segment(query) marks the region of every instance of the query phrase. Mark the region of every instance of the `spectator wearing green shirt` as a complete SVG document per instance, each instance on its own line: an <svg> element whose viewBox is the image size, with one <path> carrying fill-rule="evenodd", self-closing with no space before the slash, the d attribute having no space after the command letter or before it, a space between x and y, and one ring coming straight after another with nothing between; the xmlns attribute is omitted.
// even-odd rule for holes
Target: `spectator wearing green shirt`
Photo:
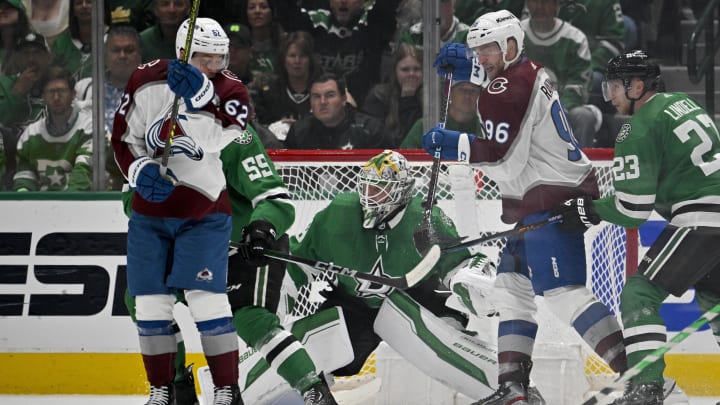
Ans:
<svg viewBox="0 0 720 405"><path fill-rule="evenodd" d="M152 0L152 11L156 20L155 24L140 33L141 41L141 52L144 63L157 59L176 59L175 43L177 31L181 24L187 17L191 5L189 0Z"/></svg>
<svg viewBox="0 0 720 405"><path fill-rule="evenodd" d="M560 7L560 0L526 0L530 17L522 21L521 25L525 33L525 54L543 65L559 93L562 106L568 113L568 117L574 135L582 147L595 147L595 135L602 124L602 113L598 107L588 103L592 73L591 64L591 55L587 38L583 32L569 23L555 17Z"/></svg>

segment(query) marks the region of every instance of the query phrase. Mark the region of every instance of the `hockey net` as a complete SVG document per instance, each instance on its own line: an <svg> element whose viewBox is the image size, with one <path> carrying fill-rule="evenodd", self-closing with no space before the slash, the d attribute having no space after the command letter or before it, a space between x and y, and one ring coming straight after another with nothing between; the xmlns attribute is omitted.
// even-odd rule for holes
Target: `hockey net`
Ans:
<svg viewBox="0 0 720 405"><path fill-rule="evenodd" d="M306 228L316 213L327 205L337 193L355 190L360 165L379 152L379 150L272 150L268 153L290 191L296 207L296 220L289 233L294 236ZM480 171L463 164L442 163L436 195L437 203L454 222L460 235L473 239L509 229L508 225L500 221L501 208L500 193L494 182ZM626 275L633 271L637 264L637 232L603 222L586 233L588 286L599 299L615 313L619 315L619 297ZM590 391L599 389L614 377L608 366L594 354L573 332L558 321L539 314L540 334L535 348L550 347L567 354L570 346L578 350ZM399 150L409 161L411 175L417 179L415 185L416 195L426 197L432 162L431 157L421 150ZM601 195L608 195L612 190L612 149L590 149L586 151L596 169ZM292 315L298 317L312 313L319 303L318 294L311 288L300 290ZM358 376L336 380L337 388L349 387L373 377L375 359L372 355L369 365ZM501 238L478 248L493 260L497 260L498 254L505 242Z"/></svg>

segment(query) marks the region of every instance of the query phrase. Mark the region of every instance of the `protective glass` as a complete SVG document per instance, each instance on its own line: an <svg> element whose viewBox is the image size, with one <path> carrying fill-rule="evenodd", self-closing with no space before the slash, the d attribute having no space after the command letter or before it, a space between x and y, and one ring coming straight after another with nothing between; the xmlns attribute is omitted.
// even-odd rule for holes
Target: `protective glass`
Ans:
<svg viewBox="0 0 720 405"><path fill-rule="evenodd" d="M197 67L203 66L207 67L210 71L219 71L227 68L228 64L228 54L223 55L215 54L212 55L208 54L200 54L195 53L191 59L193 65Z"/></svg>
<svg viewBox="0 0 720 405"><path fill-rule="evenodd" d="M474 57L486 56L491 56L501 54L502 52L499 45L495 42L472 48L466 48L466 51L468 59L472 59Z"/></svg>
<svg viewBox="0 0 720 405"><path fill-rule="evenodd" d="M613 99L618 92L624 92L624 87L622 79L614 79L612 80L604 80L601 84L603 97L604 101L608 102Z"/></svg>

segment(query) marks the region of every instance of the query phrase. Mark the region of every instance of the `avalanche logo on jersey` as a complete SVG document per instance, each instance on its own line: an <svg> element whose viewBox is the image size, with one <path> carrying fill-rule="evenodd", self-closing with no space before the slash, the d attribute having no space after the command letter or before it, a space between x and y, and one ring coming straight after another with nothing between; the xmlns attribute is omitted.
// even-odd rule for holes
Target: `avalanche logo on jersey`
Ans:
<svg viewBox="0 0 720 405"><path fill-rule="evenodd" d="M182 124L188 118L183 114L178 114L177 123L173 137L172 144L171 155L184 154L189 158L196 161L202 160L204 153L201 147L197 146L194 140L185 134ZM145 134L145 139L146 143L154 153L153 157L162 157L166 142L169 137L172 124L168 114L154 122Z"/></svg>
<svg viewBox="0 0 720 405"><path fill-rule="evenodd" d="M357 287L356 285L357 296L362 298L371 297L385 298L393 289L392 287L364 280L357 280ZM380 255L369 273L377 276L388 277L388 275L384 273L384 268L382 260L382 255Z"/></svg>
<svg viewBox="0 0 720 405"><path fill-rule="evenodd" d="M488 94L498 94L502 93L507 90L508 79L504 77L498 77L491 82L487 88Z"/></svg>

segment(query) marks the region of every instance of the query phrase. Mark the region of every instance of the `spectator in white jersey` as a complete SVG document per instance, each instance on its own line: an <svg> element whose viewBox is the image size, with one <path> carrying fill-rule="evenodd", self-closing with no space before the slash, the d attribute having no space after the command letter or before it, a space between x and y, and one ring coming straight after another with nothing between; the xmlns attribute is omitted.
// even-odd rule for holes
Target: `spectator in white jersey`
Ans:
<svg viewBox="0 0 720 405"><path fill-rule="evenodd" d="M602 112L598 107L588 102L592 74L591 63L591 55L586 36L581 30L556 17L560 6L560 0L528 0L526 4L530 14L529 18L522 21L521 25L526 34L525 54L542 64L560 95L560 101L568 116L573 133L581 147L593 147L595 135L602 124Z"/></svg>
<svg viewBox="0 0 720 405"><path fill-rule="evenodd" d="M92 147L92 122L90 114L73 106L75 79L62 67L52 66L42 80L42 94L46 107L43 115L24 130L18 141L17 148L18 165L13 179L15 191L90 191L92 179L91 161Z"/></svg>
<svg viewBox="0 0 720 405"><path fill-rule="evenodd" d="M567 118L556 91L542 65L523 55L524 33L518 19L507 10L484 14L476 20L468 33L467 46L487 74L489 83L478 99L477 109L483 134L467 134L437 126L423 136L423 146L432 156L441 147L441 159L467 162L479 168L497 183L502 196L502 221L518 227L548 219L554 214L549 210L567 199L588 194L597 197L599 193L594 169L566 126ZM527 404L532 355L537 331L535 295L543 295L551 311L563 322L573 327L583 340L616 371L623 372L627 368L622 334L617 319L586 287L587 280L584 236L582 231L566 231L554 223L509 238L501 253L492 295L500 315L498 331L498 391L477 403L486 405ZM441 76L445 76L445 67L458 65L457 59L465 59L467 54L448 43L435 60Z"/></svg>

